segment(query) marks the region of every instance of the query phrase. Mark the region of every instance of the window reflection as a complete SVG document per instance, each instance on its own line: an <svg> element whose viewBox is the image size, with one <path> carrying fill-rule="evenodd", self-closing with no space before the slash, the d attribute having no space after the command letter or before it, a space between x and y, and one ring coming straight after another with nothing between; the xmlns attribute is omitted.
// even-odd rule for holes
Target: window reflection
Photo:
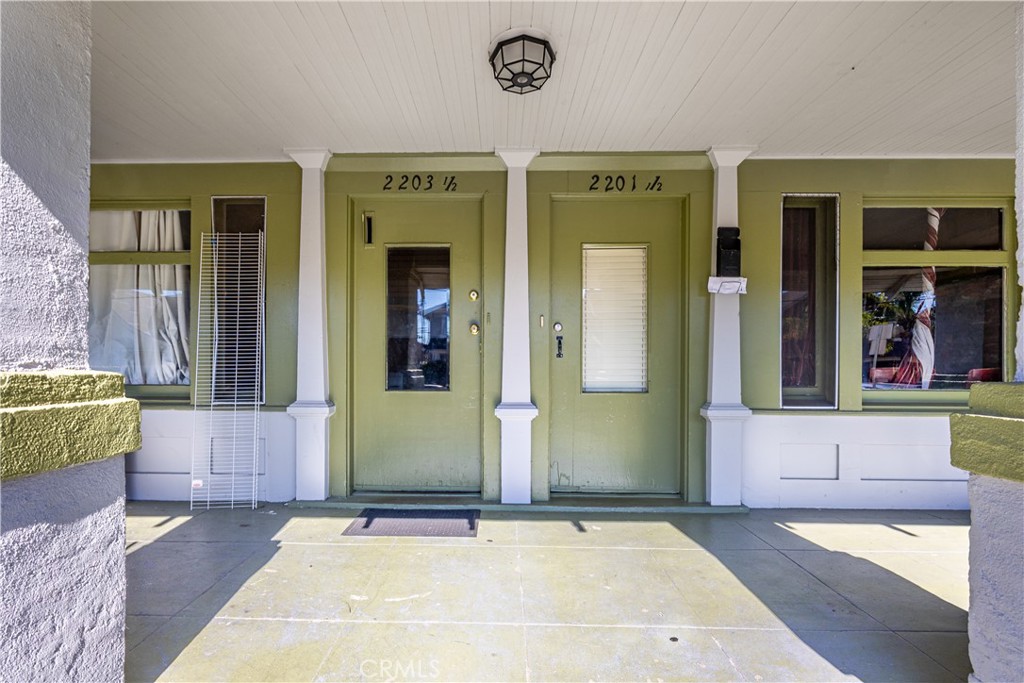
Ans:
<svg viewBox="0 0 1024 683"><path fill-rule="evenodd" d="M447 391L450 387L449 356L450 316L450 253L448 247L392 247L387 250L387 391Z"/></svg>
<svg viewBox="0 0 1024 683"><path fill-rule="evenodd" d="M862 381L864 389L963 389L978 381L1000 381L1002 377L1002 270L997 268L954 267L926 267L922 268L865 268L864 273L863 302L863 364Z"/></svg>

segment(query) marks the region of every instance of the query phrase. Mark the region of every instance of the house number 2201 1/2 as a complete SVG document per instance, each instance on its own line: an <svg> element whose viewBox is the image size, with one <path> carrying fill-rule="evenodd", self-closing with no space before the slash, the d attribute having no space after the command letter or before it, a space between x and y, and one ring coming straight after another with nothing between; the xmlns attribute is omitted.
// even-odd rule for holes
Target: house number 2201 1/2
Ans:
<svg viewBox="0 0 1024 683"><path fill-rule="evenodd" d="M635 192L639 191L654 192L662 192L662 181L660 175L655 175L652 180L638 179L636 174L629 176L618 175L614 176L610 175L602 176L595 174L591 176L590 192Z"/></svg>
<svg viewBox="0 0 1024 683"><path fill-rule="evenodd" d="M456 175L444 176L437 186L435 186L435 175L408 174L394 175L389 174L385 176L382 188L383 191L409 191L413 192L439 190L451 193L457 189Z"/></svg>

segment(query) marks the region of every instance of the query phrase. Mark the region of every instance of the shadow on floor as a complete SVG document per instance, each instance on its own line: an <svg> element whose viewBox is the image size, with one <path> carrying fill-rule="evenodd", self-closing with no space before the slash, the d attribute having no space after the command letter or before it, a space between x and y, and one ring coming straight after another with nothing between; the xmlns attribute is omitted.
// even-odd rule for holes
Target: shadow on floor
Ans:
<svg viewBox="0 0 1024 683"><path fill-rule="evenodd" d="M742 670L756 671L757 680L815 680L810 671L801 672L801 651L810 651L847 676L872 682L965 680L971 671L967 649L967 611L906 578L903 573L935 587L950 582L954 575L933 563L952 559L925 542L922 549L907 550L908 537L918 538L908 527L951 529L961 527L965 536L969 521L968 514L891 511L755 511L736 522L771 547L770 551L740 551L719 547L712 533L703 547L801 642L778 632L735 632L721 645ZM678 518L671 523L682 533L694 538L702 527L700 519ZM693 593L714 600L715 583L688 587ZM835 540L835 547L824 547L809 539L815 536ZM891 517L904 518L904 524L883 522ZM837 548L856 547L849 552Z"/></svg>
<svg viewBox="0 0 1024 683"><path fill-rule="evenodd" d="M357 511L291 509L283 506L190 513L180 504L129 504L127 680L541 680L963 681L969 672L965 610L966 578L966 513L835 511L752 511L749 515L483 512L477 538L351 539L340 535Z"/></svg>
<svg viewBox="0 0 1024 683"><path fill-rule="evenodd" d="M274 509L225 509L189 511L187 505L170 503L127 503L127 514L135 523L129 531L126 563L127 585L126 652L146 641L159 641L159 658L144 661L127 656L125 677L127 681L152 681L158 678L242 587L277 553L279 545L273 538L289 520Z"/></svg>

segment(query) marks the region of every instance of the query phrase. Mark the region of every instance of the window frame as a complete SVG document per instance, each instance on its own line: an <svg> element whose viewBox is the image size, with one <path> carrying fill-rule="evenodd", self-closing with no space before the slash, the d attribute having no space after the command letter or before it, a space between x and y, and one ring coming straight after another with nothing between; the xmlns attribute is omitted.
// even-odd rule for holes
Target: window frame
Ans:
<svg viewBox="0 0 1024 683"><path fill-rule="evenodd" d="M856 236L858 240L856 247L861 256L858 272L858 311L862 311L864 271L869 268L896 267L920 268L927 267L964 267L999 268L1002 272L1002 304L1001 327L1002 349L1002 382L1014 375L1014 343L1011 316L1019 307L1019 294L1011 282L1015 273L1016 229L1013 199L1004 197L949 197L924 195L904 197L863 197L861 209L861 221L865 210L876 208L997 208L1002 210L1001 248L978 250L870 250L863 247L863 234ZM934 408L962 407L968 404L969 389L897 389L873 390L864 388L858 378L857 383L862 409L911 407ZM863 333L859 319L856 325L856 348L862 348Z"/></svg>
<svg viewBox="0 0 1024 683"><path fill-rule="evenodd" d="M779 353L779 406L784 410L835 410L839 409L840 380L839 347L841 335L840 306L840 247L841 195L837 193L782 193L779 212L779 308L778 315L780 335L782 331L783 302L782 297L782 270L784 250L784 220L786 208L814 208L816 212L816 231L826 240L825 244L816 244L815 261L827 266L831 255L831 277L823 268L817 273L816 284L824 290L831 279L832 291L829 298L818 303L821 321L816 323L816 383L814 387L784 387L782 382L783 348L780 336ZM812 398L818 395L822 396L820 404L806 403L786 404L786 398ZM828 215L829 205L834 202L834 215ZM831 397L829 398L826 378L831 381Z"/></svg>
<svg viewBox="0 0 1024 683"><path fill-rule="evenodd" d="M90 221L92 212L107 211L135 212L140 211L188 211L190 215L189 250L160 252L150 251L92 251L90 239L89 266L116 265L189 265L190 300L189 317L189 348L190 360L195 358L195 339L194 328L196 317L194 293L195 277L193 255L196 232L194 209L189 199L141 200L94 200L90 202ZM125 393L128 397L155 403L164 402L178 404L191 402L193 385L192 368L190 367L189 383L169 385L143 385L125 384Z"/></svg>
<svg viewBox="0 0 1024 683"><path fill-rule="evenodd" d="M260 335L260 395L258 405L264 407L267 403L267 306L268 300L267 283L266 242L268 234L268 217L270 209L270 202L268 194L213 194L209 196L210 216L208 227L211 234L221 233L230 234L226 229L218 229L218 222L227 221L226 209L229 202L245 205L256 205L261 203L263 207L263 222L260 230L264 239L264 253L261 278L264 284L260 305L262 309L262 327ZM196 307L193 321L191 345L193 349L193 357L198 358L199 353L198 338L195 332L198 328L199 289L199 265L197 262L191 282L196 295ZM213 405L230 406L230 402L214 398ZM218 216L218 202L223 202L224 213ZM192 235L201 243L203 230ZM198 262L200 252L196 250L196 257ZM193 390L193 402L195 394Z"/></svg>

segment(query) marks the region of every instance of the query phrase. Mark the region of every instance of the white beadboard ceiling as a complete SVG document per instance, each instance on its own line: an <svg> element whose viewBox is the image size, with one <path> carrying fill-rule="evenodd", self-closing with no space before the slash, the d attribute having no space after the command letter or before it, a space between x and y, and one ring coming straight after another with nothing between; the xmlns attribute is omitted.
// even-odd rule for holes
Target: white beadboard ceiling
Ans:
<svg viewBox="0 0 1024 683"><path fill-rule="evenodd" d="M1012 156L1015 148L1014 3L614 2L100 2L93 5L92 147L94 160L285 160L284 147L325 147L337 153L430 153L489 152L502 147L538 148L546 152L702 151L712 146L757 146L759 156ZM542 91L522 96L501 92L486 61L491 38L512 27L532 27L549 33L556 53L553 76Z"/></svg>

